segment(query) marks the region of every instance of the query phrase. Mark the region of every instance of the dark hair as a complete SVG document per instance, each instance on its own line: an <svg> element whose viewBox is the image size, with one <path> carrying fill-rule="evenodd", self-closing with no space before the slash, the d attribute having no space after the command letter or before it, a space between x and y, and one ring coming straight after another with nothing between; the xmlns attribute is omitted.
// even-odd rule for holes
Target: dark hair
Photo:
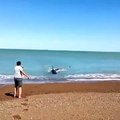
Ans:
<svg viewBox="0 0 120 120"><path fill-rule="evenodd" d="M21 61L17 61L16 64L16 65L20 66L21 65Z"/></svg>

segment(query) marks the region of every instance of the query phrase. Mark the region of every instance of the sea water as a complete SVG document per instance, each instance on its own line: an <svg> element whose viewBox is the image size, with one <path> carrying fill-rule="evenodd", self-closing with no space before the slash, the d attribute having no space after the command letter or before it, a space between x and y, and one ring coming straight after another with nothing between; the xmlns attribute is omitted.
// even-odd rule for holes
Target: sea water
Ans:
<svg viewBox="0 0 120 120"><path fill-rule="evenodd" d="M14 72L14 66L16 65L16 61L21 61L25 71L30 75L31 79L29 80L25 79L23 83L48 83L65 82L69 82L90 81L99 81L116 80L120 81L120 53L118 52L94 52L74 51L65 51L35 50L27 50L7 49L0 49L0 84L13 84ZM56 74L51 74L50 70L53 65L56 68L61 68L61 71Z"/></svg>

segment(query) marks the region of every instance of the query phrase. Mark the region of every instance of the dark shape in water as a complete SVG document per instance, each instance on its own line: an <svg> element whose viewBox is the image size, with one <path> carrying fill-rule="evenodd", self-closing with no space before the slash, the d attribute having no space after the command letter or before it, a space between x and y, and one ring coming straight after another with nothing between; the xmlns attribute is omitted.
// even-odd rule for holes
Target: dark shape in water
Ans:
<svg viewBox="0 0 120 120"><path fill-rule="evenodd" d="M51 72L53 74L57 74L57 73L55 69L52 69Z"/></svg>

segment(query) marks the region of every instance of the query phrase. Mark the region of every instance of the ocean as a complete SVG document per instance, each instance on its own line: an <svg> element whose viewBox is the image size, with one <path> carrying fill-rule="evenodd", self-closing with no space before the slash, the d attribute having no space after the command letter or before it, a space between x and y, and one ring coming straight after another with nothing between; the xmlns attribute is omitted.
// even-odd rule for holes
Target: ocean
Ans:
<svg viewBox="0 0 120 120"><path fill-rule="evenodd" d="M118 52L94 52L74 51L64 51L44 50L27 50L7 49L0 49L0 84L13 84L14 82L13 77L14 79L14 66L16 65L16 61L21 61L24 68L24 71L29 74L31 78L30 80L26 79L24 79L24 83L48 83L69 82L75 82L90 81L88 82L96 81L100 81L115 80L120 81L120 53ZM51 74L50 70L53 65L56 68L61 68L61 71L56 74Z"/></svg>

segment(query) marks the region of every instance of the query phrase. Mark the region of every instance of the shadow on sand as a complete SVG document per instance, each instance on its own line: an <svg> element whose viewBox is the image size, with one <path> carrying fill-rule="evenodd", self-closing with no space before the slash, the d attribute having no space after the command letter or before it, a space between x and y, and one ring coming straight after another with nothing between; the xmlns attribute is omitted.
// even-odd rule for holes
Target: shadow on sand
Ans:
<svg viewBox="0 0 120 120"><path fill-rule="evenodd" d="M14 94L10 92L9 93L5 93L6 96L14 97Z"/></svg>

